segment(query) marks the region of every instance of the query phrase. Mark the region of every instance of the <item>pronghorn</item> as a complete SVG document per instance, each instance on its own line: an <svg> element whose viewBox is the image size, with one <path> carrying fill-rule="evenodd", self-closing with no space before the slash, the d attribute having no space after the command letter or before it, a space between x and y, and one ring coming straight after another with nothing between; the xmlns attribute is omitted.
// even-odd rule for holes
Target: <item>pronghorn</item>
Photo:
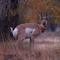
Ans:
<svg viewBox="0 0 60 60"><path fill-rule="evenodd" d="M49 14L45 17L42 16L42 12L41 14L39 14L41 20L41 24L33 23L26 23L18 25L14 30L12 29L14 28L10 27L12 33L15 39L16 37L17 39L13 44L15 45L19 55L20 55L20 52L17 45L18 43L27 38L30 38L30 47L32 47L34 51L34 41L35 37L39 36L39 35L45 31L47 27L47 21L49 18L50 14Z"/></svg>

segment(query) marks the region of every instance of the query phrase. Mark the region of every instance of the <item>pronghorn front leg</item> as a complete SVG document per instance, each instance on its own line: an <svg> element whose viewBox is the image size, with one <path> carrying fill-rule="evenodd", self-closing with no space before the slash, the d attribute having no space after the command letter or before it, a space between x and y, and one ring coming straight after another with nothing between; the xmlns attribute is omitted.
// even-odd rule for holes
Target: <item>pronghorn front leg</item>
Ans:
<svg viewBox="0 0 60 60"><path fill-rule="evenodd" d="M32 50L32 54L34 54L34 36L31 36L30 41L30 53Z"/></svg>

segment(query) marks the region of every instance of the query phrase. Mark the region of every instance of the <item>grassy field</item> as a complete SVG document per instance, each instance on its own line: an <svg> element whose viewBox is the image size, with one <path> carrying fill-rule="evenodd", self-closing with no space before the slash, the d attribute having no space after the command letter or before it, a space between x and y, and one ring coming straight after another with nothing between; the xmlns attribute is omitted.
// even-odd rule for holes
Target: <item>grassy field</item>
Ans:
<svg viewBox="0 0 60 60"><path fill-rule="evenodd" d="M53 43L53 39L54 33L46 33L46 32L41 36L43 37L35 39L34 53L34 55L32 55L29 51L29 40L28 39L23 41L20 45L19 43L18 46L20 50L22 56L21 57L19 56L18 55L16 52L17 56L14 55L14 51L12 45L11 40L9 37L9 41L5 42L4 41L0 43L0 60L60 60L60 42L56 40L55 39Z"/></svg>

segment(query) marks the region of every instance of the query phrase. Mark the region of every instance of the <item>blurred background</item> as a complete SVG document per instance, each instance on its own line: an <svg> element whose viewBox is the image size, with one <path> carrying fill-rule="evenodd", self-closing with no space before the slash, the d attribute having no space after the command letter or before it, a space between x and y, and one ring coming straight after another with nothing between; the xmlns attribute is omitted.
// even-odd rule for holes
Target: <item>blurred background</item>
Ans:
<svg viewBox="0 0 60 60"><path fill-rule="evenodd" d="M60 24L60 0L0 0L0 40L1 42L3 38L6 39L9 35L9 38L11 34L10 30L10 26L11 27L15 28L17 25L24 23L36 23L40 24L41 20L40 21L39 13L41 13L42 11L43 15L44 16L45 16L50 13L50 17L48 21L48 23L47 30L45 31L50 32L55 32L57 28L57 31L60 27L59 28Z"/></svg>

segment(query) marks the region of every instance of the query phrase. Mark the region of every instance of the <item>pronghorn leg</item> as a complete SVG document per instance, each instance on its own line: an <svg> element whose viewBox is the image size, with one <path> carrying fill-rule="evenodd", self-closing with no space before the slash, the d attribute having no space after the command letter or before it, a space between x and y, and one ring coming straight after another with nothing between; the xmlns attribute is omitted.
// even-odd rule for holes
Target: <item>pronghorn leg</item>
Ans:
<svg viewBox="0 0 60 60"><path fill-rule="evenodd" d="M34 55L34 36L31 36L30 41L30 53L32 50Z"/></svg>
<svg viewBox="0 0 60 60"><path fill-rule="evenodd" d="M25 36L21 36L23 37L19 37L18 40L13 43L15 45L18 55L21 56L21 55L20 51L18 47L18 43L25 39L27 37Z"/></svg>
<svg viewBox="0 0 60 60"><path fill-rule="evenodd" d="M14 51L14 55L16 55L16 51L15 50L13 42L12 45Z"/></svg>

